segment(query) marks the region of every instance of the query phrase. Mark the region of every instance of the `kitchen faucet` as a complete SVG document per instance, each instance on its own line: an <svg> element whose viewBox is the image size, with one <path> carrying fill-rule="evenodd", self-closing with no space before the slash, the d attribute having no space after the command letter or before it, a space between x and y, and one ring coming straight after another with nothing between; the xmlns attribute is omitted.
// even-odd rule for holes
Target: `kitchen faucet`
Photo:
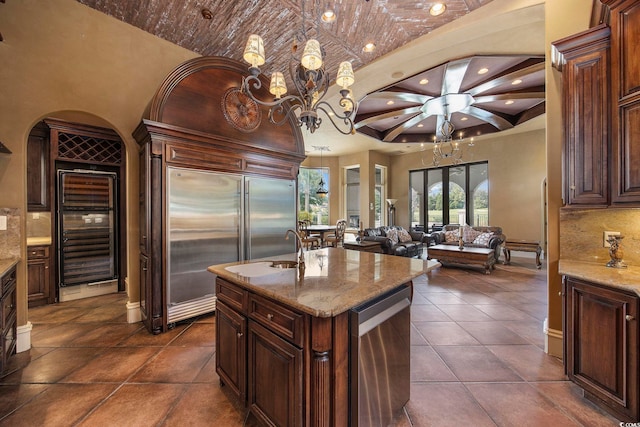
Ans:
<svg viewBox="0 0 640 427"><path fill-rule="evenodd" d="M297 244L299 248L299 255L298 268L302 270L306 269L305 268L304 256L302 239L301 239L300 235L296 231L292 229L288 229L285 234L285 239L288 240L289 238L289 233L293 233L296 237Z"/></svg>

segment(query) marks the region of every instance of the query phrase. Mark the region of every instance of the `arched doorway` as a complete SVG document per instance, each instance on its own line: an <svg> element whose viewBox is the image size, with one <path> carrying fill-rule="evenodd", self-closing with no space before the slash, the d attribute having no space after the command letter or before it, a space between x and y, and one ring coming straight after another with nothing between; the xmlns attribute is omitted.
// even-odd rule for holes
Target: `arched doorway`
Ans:
<svg viewBox="0 0 640 427"><path fill-rule="evenodd" d="M51 113L35 124L30 133L27 144L27 252L28 256L27 283L29 308L59 302L124 291L127 268L126 255L126 148L124 142L110 124L98 117L84 112L66 111Z"/></svg>

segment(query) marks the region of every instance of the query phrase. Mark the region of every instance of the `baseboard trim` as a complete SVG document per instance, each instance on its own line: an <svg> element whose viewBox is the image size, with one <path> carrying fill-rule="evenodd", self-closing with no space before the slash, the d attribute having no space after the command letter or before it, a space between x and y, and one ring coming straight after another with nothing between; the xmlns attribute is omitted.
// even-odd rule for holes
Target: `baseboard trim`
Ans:
<svg viewBox="0 0 640 427"><path fill-rule="evenodd" d="M563 331L554 329L548 328L548 321L546 318L544 322L545 346L545 352L548 354L561 359L563 358Z"/></svg>
<svg viewBox="0 0 640 427"><path fill-rule="evenodd" d="M129 300L126 304L127 312L127 322L130 323L134 323L141 322L142 318L140 310L140 303L138 302L129 302Z"/></svg>
<svg viewBox="0 0 640 427"><path fill-rule="evenodd" d="M18 326L16 336L16 352L20 353L31 349L31 332L33 327L32 323L28 321L25 325Z"/></svg>

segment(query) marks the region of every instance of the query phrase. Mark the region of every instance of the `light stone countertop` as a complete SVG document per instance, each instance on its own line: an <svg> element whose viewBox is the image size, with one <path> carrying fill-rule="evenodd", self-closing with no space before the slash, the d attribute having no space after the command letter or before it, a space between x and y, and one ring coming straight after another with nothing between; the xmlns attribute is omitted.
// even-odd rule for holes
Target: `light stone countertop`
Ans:
<svg viewBox="0 0 640 427"><path fill-rule="evenodd" d="M629 266L623 269L611 268L605 266L606 260L601 263L590 262L561 259L559 262L559 274L566 275L575 278L585 280L594 283L632 292L640 296L640 267L634 266Z"/></svg>
<svg viewBox="0 0 640 427"><path fill-rule="evenodd" d="M226 267L255 263L268 260L286 260L297 261L298 254L290 254L257 260L230 263L210 266L209 271L239 286L263 296L268 297L305 313L318 317L333 317L374 298L439 266L439 262L336 248L326 248L304 252L305 264L304 277L300 278L297 268L285 269L272 274L249 277L228 271Z"/></svg>
<svg viewBox="0 0 640 427"><path fill-rule="evenodd" d="M7 259L0 259L0 276L2 276L5 274L13 267L18 263L20 259L18 258L9 258Z"/></svg>

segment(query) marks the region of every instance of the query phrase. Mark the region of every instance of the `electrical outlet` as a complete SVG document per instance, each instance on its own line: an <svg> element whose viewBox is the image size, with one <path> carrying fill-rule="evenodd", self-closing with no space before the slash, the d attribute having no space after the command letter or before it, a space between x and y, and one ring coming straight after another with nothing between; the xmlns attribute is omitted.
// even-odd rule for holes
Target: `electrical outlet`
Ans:
<svg viewBox="0 0 640 427"><path fill-rule="evenodd" d="M611 236L618 236L622 233L615 231L604 231L603 234L603 245L605 248L609 248L610 246L610 244L608 242L608 238Z"/></svg>

